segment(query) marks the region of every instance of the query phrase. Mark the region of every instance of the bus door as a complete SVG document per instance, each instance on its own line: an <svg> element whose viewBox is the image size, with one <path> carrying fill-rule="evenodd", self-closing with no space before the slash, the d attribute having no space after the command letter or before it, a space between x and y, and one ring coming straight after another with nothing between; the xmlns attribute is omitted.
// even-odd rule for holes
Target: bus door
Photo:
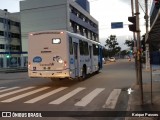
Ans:
<svg viewBox="0 0 160 120"><path fill-rule="evenodd" d="M91 72L94 71L92 69L94 68L92 68L93 64L92 57L93 59L92 52L92 46L89 46L89 48L90 60Z"/></svg>
<svg viewBox="0 0 160 120"><path fill-rule="evenodd" d="M79 76L79 69L78 56L78 43L73 42L74 54L74 60L75 72L75 76Z"/></svg>

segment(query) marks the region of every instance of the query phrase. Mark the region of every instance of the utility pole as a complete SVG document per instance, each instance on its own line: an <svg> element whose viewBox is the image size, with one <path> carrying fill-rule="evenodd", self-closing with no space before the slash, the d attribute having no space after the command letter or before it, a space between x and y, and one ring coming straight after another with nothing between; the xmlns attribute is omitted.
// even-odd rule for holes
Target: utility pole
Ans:
<svg viewBox="0 0 160 120"><path fill-rule="evenodd" d="M145 49L146 55L146 70L149 70L150 68L150 61L149 48L149 44L145 44L146 51ZM149 18L148 15L148 0L145 0L145 13L146 27L146 34L145 37L146 35L145 39L148 35L148 21L149 23L148 18ZM146 43L146 38L145 41Z"/></svg>
<svg viewBox="0 0 160 120"><path fill-rule="evenodd" d="M139 83L138 79L138 75L137 62L137 55L135 55L135 64L136 78L136 82L137 86ZM136 34L137 33L133 32L134 46L134 50L133 48L134 53L137 53L137 48L136 50L137 46L136 48L137 45ZM131 0L131 6L132 16L134 16L134 7L133 0Z"/></svg>
<svg viewBox="0 0 160 120"><path fill-rule="evenodd" d="M152 66L150 64L150 54L151 50L150 52L151 49L150 44L151 46L151 42L149 39L149 44L146 44L146 70L150 69L151 81L151 104L153 104L152 97ZM148 21L149 23L148 18L149 18L148 13L148 0L145 0L145 10L146 8L145 12L146 11L145 15L146 23L146 34L145 41L146 43L146 39L148 36Z"/></svg>
<svg viewBox="0 0 160 120"><path fill-rule="evenodd" d="M143 105L143 88L142 77L142 73L141 58L141 47L140 38L140 34L139 19L139 13L140 15L139 10L138 0L135 0L136 11L135 15L136 13L136 23L137 37L137 60L138 74L138 78L140 90L141 95L140 93L141 97L141 105Z"/></svg>

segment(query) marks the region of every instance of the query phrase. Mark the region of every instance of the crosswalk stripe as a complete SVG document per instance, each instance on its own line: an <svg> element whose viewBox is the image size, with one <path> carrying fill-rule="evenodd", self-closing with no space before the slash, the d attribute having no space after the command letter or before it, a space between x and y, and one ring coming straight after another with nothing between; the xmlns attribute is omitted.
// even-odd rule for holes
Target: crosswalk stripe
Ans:
<svg viewBox="0 0 160 120"><path fill-rule="evenodd" d="M97 88L83 98L81 100L74 105L76 106L83 106L83 107L90 103L98 94L102 92L105 88Z"/></svg>
<svg viewBox="0 0 160 120"><path fill-rule="evenodd" d="M0 89L7 88L5 87L0 87Z"/></svg>
<svg viewBox="0 0 160 120"><path fill-rule="evenodd" d="M114 89L110 94L106 102L103 106L103 108L107 108L114 109L116 105L118 98L121 92L121 89Z"/></svg>
<svg viewBox="0 0 160 120"><path fill-rule="evenodd" d="M2 101L0 102L8 102L6 103L10 102L13 102L14 101L22 98L33 94L44 90L49 88L51 87L42 87L44 88L37 89L30 92L28 92L24 94L13 97Z"/></svg>
<svg viewBox="0 0 160 120"><path fill-rule="evenodd" d="M35 87L29 87L21 89L20 89L10 92L3 94L0 95L0 98L10 95L20 92L34 88Z"/></svg>
<svg viewBox="0 0 160 120"><path fill-rule="evenodd" d="M16 89L20 87L13 87L11 88L0 90L0 92L3 92Z"/></svg>
<svg viewBox="0 0 160 120"><path fill-rule="evenodd" d="M49 92L37 97L23 103L34 103L43 99L54 94L59 92L69 87L60 87L60 88L53 90L50 92Z"/></svg>
<svg viewBox="0 0 160 120"><path fill-rule="evenodd" d="M55 100L49 103L50 104L59 104L63 102L76 94L81 91L85 89L86 88L79 87L81 88L78 88L74 90L63 96L58 99Z"/></svg>

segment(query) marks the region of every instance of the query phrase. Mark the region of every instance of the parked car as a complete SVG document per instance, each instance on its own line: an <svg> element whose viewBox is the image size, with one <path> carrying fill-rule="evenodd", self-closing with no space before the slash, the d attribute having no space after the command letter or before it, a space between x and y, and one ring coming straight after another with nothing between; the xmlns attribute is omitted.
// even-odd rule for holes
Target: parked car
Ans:
<svg viewBox="0 0 160 120"><path fill-rule="evenodd" d="M110 57L108 60L111 62L116 62L116 61L114 57Z"/></svg>

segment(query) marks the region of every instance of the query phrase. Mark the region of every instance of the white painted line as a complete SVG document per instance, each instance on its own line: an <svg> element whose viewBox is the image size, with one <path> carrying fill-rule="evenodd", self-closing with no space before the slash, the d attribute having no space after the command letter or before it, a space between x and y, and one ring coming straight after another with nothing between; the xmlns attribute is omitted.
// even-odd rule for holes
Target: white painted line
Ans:
<svg viewBox="0 0 160 120"><path fill-rule="evenodd" d="M13 90L18 88L20 87L11 87L11 88L0 90L0 92L5 92L11 90Z"/></svg>
<svg viewBox="0 0 160 120"><path fill-rule="evenodd" d="M0 95L0 98L10 95L20 92L30 89L35 88L33 87L28 87L26 88L20 89L10 92L3 94Z"/></svg>
<svg viewBox="0 0 160 120"><path fill-rule="evenodd" d="M50 88L48 87L42 87L44 88L37 89L30 92L28 92L24 94L20 95L7 99L3 101L0 102L8 102L6 103L11 102L12 102L16 100L20 99L33 94L44 90Z"/></svg>
<svg viewBox="0 0 160 120"><path fill-rule="evenodd" d="M116 105L118 98L121 92L121 89L114 89L110 94L106 102L103 106L103 108L107 108L114 109Z"/></svg>
<svg viewBox="0 0 160 120"><path fill-rule="evenodd" d="M105 88L97 88L83 98L81 100L74 105L76 106L83 106L83 107L90 103L98 94L102 92Z"/></svg>
<svg viewBox="0 0 160 120"><path fill-rule="evenodd" d="M0 87L0 89L3 89L7 87L5 87Z"/></svg>
<svg viewBox="0 0 160 120"><path fill-rule="evenodd" d="M50 104L59 104L65 101L79 92L85 89L86 88L80 88L82 87L78 88L74 90L63 96L58 99L55 100L49 103Z"/></svg>
<svg viewBox="0 0 160 120"><path fill-rule="evenodd" d="M37 97L23 103L34 103L43 99L54 94L59 92L69 87L60 87L60 88L53 90L50 92L49 92Z"/></svg>

